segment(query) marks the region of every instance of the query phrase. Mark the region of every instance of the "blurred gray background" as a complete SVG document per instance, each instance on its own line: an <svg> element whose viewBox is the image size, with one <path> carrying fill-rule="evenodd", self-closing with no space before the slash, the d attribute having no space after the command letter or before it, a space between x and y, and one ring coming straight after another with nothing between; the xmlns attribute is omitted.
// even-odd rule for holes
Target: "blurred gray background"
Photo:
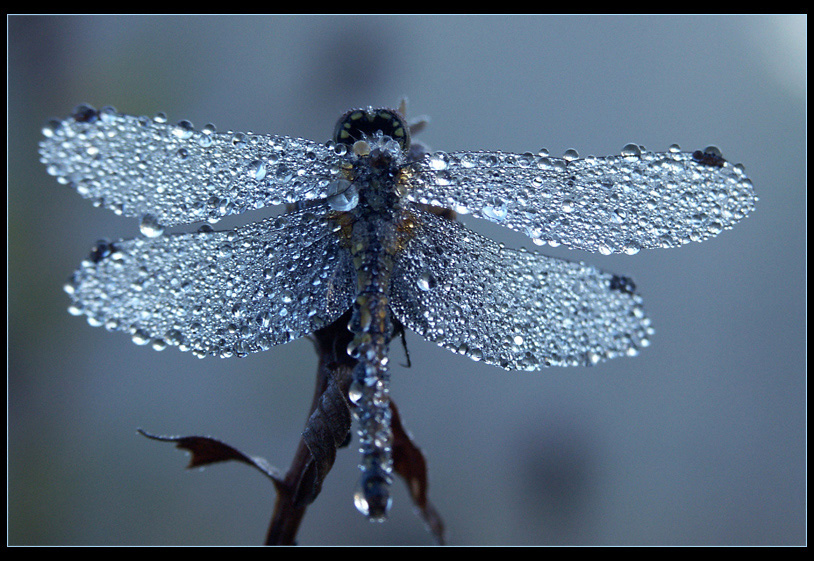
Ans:
<svg viewBox="0 0 814 561"><path fill-rule="evenodd" d="M674 142L689 150L717 144L729 160L744 163L760 198L755 214L715 239L677 249L610 257L542 248L551 255L580 259L635 279L657 331L651 346L636 358L611 361L595 367L510 373L460 357L408 333L412 369L394 365L392 397L430 465L430 498L444 517L450 544L803 544L806 539L806 16L628 16L44 17L10 16L8 22L8 539L10 544L261 544L273 507L274 489L261 475L237 463L187 472L184 453L136 435L137 426L158 434L209 434L286 469L297 444L311 398L317 358L306 339L240 360L199 359L172 349L159 353L69 315L62 286L96 239L137 236L137 222L97 208L47 175L36 154L41 127L49 118L66 116L81 101L139 115L166 111L171 121L327 140L338 116L351 107L392 105L407 94L410 116L429 115L433 122L419 138L437 150L578 151L582 154L611 155L631 141L662 151ZM370 524L352 506L358 458L353 446L341 452L318 500L308 511L299 536L301 544L432 544L402 485L397 481L390 521ZM512 246L532 245L520 235L469 220L468 225ZM392 362L404 363L403 350L395 343Z"/></svg>

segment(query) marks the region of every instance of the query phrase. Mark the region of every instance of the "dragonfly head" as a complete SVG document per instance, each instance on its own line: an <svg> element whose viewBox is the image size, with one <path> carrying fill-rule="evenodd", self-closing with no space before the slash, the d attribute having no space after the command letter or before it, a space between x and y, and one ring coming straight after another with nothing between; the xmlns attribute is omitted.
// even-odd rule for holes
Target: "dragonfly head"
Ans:
<svg viewBox="0 0 814 561"><path fill-rule="evenodd" d="M352 147L356 142L374 137L377 133L394 139L399 145L402 152L407 152L410 147L410 138L409 127L404 119L397 111L390 109L369 107L365 109L357 109L349 111L342 116L338 121L335 128L333 140L338 144L342 144Z"/></svg>

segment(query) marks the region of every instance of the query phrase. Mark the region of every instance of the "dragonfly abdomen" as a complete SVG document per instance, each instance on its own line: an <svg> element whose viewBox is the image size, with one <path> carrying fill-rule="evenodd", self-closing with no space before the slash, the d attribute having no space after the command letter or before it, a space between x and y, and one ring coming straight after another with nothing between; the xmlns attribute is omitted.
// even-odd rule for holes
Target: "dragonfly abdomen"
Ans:
<svg viewBox="0 0 814 561"><path fill-rule="evenodd" d="M357 295L348 329L355 335L348 350L349 354L358 361L353 373L354 380L350 390L350 399L356 406L354 412L357 419L362 457L360 467L362 472L359 488L355 495L355 504L360 511L374 521L384 521L390 505L389 485L392 481L392 436L389 388L388 349L393 332L393 327L388 294L393 267L393 243L387 243L393 229L386 220L381 218L370 220L357 220L352 227L350 248L357 275Z"/></svg>

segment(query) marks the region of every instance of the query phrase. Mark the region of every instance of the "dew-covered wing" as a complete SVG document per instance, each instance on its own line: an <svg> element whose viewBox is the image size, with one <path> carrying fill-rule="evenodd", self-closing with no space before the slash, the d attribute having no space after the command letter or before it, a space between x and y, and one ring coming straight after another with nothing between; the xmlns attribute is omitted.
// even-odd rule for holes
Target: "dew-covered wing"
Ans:
<svg viewBox="0 0 814 561"><path fill-rule="evenodd" d="M81 105L70 118L50 123L43 131L45 138L40 144L41 159L50 174L71 185L83 196L126 216L142 217L149 214L160 224L165 226L209 220L214 221L224 216L271 205L320 198L335 172L338 157L330 147L310 141L280 136L215 132L210 126L196 132L189 122L167 123L165 117L148 118L123 115L108 107L98 111Z"/></svg>
<svg viewBox="0 0 814 561"><path fill-rule="evenodd" d="M677 148L665 153L648 152L630 144L620 156L557 159L543 155L484 152L433 153L413 166L414 174L408 178L408 197L416 202L440 206L487 219L526 234L536 242L604 253L634 253L644 248L673 247L692 241L702 241L732 226L753 210L756 200L753 188L742 167L725 161L714 148L692 153L680 152Z"/></svg>
<svg viewBox="0 0 814 561"><path fill-rule="evenodd" d="M154 238L143 238L98 245L75 273L66 288L73 300L72 313L86 315L91 324L128 332L138 344L152 343L157 349L169 344L199 355L232 356L258 351L299 338L329 324L350 307L355 287L355 275L347 252L338 246L331 222L306 210L265 220L232 230L167 235Z"/></svg>
<svg viewBox="0 0 814 561"><path fill-rule="evenodd" d="M508 369L536 370L545 366L590 364L621 355L635 355L640 347L645 346L652 331L632 282L588 265L506 248L469 230L460 224L422 211L416 211L416 233L397 256L391 289L391 308L402 324L444 347L476 359Z"/></svg>

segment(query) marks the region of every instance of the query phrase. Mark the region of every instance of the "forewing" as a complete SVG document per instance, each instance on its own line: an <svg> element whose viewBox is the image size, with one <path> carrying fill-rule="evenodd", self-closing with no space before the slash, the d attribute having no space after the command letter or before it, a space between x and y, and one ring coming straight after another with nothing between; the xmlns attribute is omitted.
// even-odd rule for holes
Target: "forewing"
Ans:
<svg viewBox="0 0 814 561"><path fill-rule="evenodd" d="M728 163L715 151L688 153L676 150L665 153L646 152L631 144L619 156L560 159L541 155L486 152L436 153L427 156L406 173L409 199L416 202L440 206L489 220L526 234L540 244L547 243L606 254L623 252L631 254L645 248L672 247L692 241L702 241L731 227L753 210L756 199L752 185L741 166Z"/></svg>
<svg viewBox="0 0 814 561"><path fill-rule="evenodd" d="M331 323L350 307L355 286L355 275L347 252L340 248L330 220L307 211L299 211L227 231L167 235L154 238L141 238L97 246L89 259L83 261L66 288L73 300L72 313L86 315L91 324L128 332L136 343L151 343L157 348L173 345L201 356L230 356L259 351L303 336Z"/></svg>
<svg viewBox="0 0 814 561"><path fill-rule="evenodd" d="M557 259L533 253L508 249L467 229L459 223L416 210L415 234L397 256L392 284L391 308L403 325L446 348L507 369L535 370L545 366L591 364L620 355L632 355L647 344L652 331L649 320L644 314L640 297L629 280L599 270L589 265Z"/></svg>
<svg viewBox="0 0 814 561"><path fill-rule="evenodd" d="M51 175L72 186L82 195L120 214L142 218L146 215L165 226L209 220L214 221L228 215L275 204L289 203L324 197L324 189L332 179L339 158L332 148L310 141L280 136L234 133L198 132L186 121L170 125L162 115L153 119L118 114L111 107L97 111L87 107L79 107L73 116L60 122L53 122L43 130L46 138L40 143L41 159Z"/></svg>

